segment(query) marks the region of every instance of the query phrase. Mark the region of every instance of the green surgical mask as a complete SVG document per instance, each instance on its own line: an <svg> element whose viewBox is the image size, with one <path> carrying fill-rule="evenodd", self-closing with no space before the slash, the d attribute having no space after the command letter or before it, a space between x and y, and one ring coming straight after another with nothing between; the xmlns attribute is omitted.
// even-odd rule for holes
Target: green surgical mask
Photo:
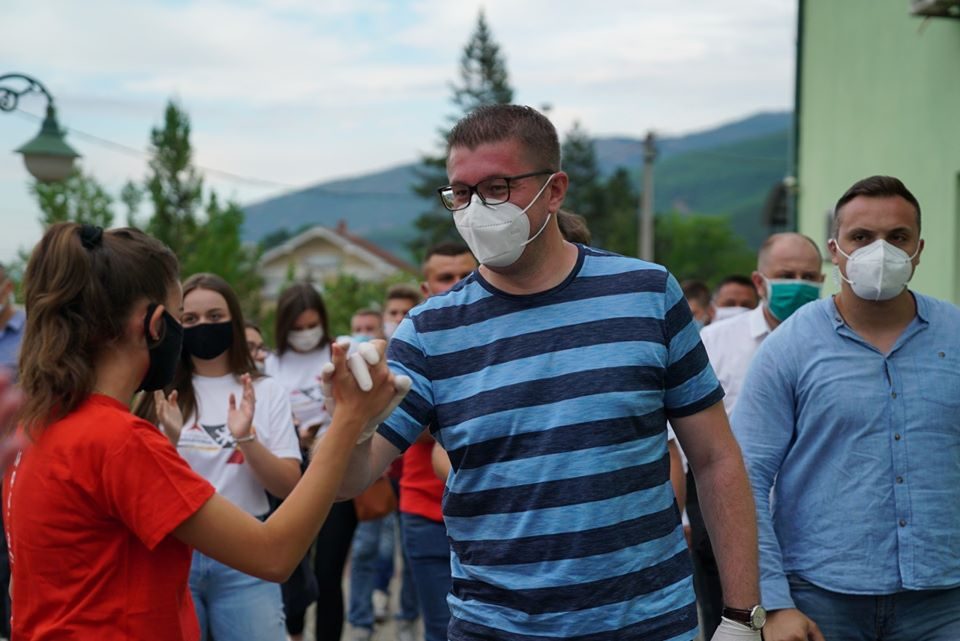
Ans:
<svg viewBox="0 0 960 641"><path fill-rule="evenodd" d="M817 300L820 296L822 284L800 279L769 279L763 276L767 290L765 303L771 314L782 323L798 309L807 303Z"/></svg>

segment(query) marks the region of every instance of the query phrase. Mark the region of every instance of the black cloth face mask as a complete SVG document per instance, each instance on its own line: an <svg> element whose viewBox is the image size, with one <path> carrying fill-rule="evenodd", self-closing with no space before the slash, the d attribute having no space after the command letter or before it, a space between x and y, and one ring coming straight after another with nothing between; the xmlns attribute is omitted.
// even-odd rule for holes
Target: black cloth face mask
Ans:
<svg viewBox="0 0 960 641"><path fill-rule="evenodd" d="M144 326L149 352L149 364L148 369L141 382L138 391L152 391L164 389L172 383L182 348L183 336L182 326L168 312L164 311L161 317L163 324L160 331L160 339L152 340L150 333L150 321L158 305L150 304L147 309L147 314L144 322Z"/></svg>
<svg viewBox="0 0 960 641"><path fill-rule="evenodd" d="M183 349L191 356L204 360L211 360L221 355L231 347L233 342L233 326L232 321L217 323L202 323L184 329Z"/></svg>

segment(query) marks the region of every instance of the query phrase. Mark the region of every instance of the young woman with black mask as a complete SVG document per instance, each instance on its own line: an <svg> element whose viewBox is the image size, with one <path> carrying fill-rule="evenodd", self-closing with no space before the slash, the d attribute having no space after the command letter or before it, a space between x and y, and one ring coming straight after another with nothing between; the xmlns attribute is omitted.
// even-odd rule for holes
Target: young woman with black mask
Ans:
<svg viewBox="0 0 960 641"><path fill-rule="evenodd" d="M246 343L245 325L237 296L227 282L213 274L195 274L183 283L183 348L168 401L160 393L136 413L157 421L185 460L221 494L242 509L263 521L270 509L266 492L281 499L287 496L299 480L301 455L286 391L274 379L260 375ZM266 641L285 641L286 635L280 585L246 575L195 550L190 572L190 588L204 640L208 629L218 641L238 641L251 638ZM251 393L257 397L252 421L232 424L227 419L232 399L240 399Z"/></svg>
<svg viewBox="0 0 960 641"><path fill-rule="evenodd" d="M165 246L135 229L104 230L62 222L49 228L28 262L25 283L27 318L20 368L24 400L18 424L31 441L6 472L3 501L12 563L13 637L25 641L56 637L174 641L198 639L200 634L187 584L191 547L221 563L266 580L281 581L293 570L318 532L333 501L355 442L368 423L395 397L394 381L382 361L372 369L374 389L361 393L348 371L342 349L334 348L336 412L326 436L316 449L312 464L276 513L263 523L214 492L212 485L194 472L155 426L132 415L126 407L137 389L157 390L170 384L181 352L180 291L177 260ZM249 434L257 410L253 382L244 378L242 398L226 399L225 425L230 434Z"/></svg>

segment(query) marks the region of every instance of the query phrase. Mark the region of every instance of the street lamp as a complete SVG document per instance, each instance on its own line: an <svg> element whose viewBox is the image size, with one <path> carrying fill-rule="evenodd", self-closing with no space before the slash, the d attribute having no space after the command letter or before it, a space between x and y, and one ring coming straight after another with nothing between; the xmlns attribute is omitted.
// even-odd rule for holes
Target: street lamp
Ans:
<svg viewBox="0 0 960 641"><path fill-rule="evenodd" d="M37 136L14 151L22 154L26 168L39 182L57 182L66 179L73 170L74 159L81 156L64 141L64 132L57 121L53 97L41 83L32 77L22 74L14 73L0 76L0 110L10 112L17 108L19 97L32 92L42 93L47 99L46 117ZM1 84L10 79L26 85L19 90Z"/></svg>

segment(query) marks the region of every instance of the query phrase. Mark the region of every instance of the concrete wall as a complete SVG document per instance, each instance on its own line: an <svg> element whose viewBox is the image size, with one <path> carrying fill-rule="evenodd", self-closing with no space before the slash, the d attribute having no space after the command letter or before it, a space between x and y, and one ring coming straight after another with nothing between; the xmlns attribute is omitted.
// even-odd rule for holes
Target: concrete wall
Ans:
<svg viewBox="0 0 960 641"><path fill-rule="evenodd" d="M917 291L960 303L960 90L960 20L936 18L927 21L910 15L908 0L802 0L802 11L799 98L798 230L825 244L827 234L826 215L841 194L856 180L876 173L900 177L920 201L926 247L911 286Z"/></svg>

